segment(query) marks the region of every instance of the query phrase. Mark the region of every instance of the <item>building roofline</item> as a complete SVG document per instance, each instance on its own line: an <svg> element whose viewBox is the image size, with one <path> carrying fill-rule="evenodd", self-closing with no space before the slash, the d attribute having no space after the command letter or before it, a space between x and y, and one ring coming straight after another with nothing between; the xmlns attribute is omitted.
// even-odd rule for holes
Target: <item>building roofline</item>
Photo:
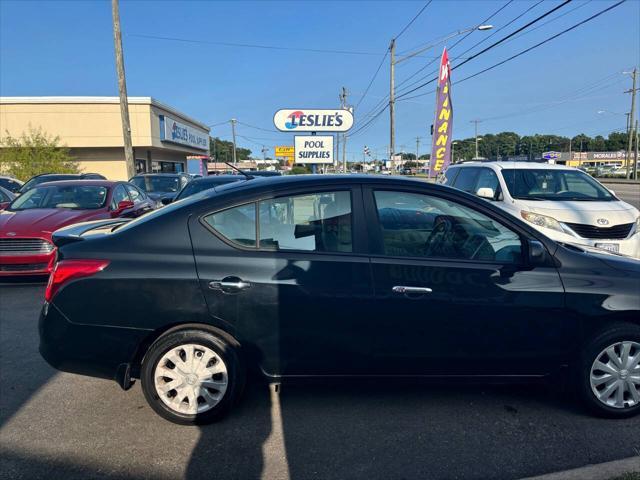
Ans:
<svg viewBox="0 0 640 480"><path fill-rule="evenodd" d="M119 97L111 96L19 96L15 97L0 97L0 104L119 104ZM167 111L199 127L208 132L210 132L209 126L191 117L168 105L159 101L152 97L133 97L129 96L128 99L129 104L148 105L152 105Z"/></svg>

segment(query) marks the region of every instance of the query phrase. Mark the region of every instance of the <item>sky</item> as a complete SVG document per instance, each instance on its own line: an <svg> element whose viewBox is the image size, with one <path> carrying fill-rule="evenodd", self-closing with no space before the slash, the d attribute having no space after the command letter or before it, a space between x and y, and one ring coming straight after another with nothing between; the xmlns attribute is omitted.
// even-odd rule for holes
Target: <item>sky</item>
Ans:
<svg viewBox="0 0 640 480"><path fill-rule="evenodd" d="M452 67L560 4L562 0L433 1L405 28L428 1L121 1L120 10L128 91L130 96L151 96L212 127L211 134L228 140L232 136L228 119L238 119L238 143L259 155L263 144L273 156L272 146L292 144L292 135L274 131L273 113L280 108L337 108L341 86L349 92L347 103L355 107L355 124L347 146L349 160L360 160L365 144L381 159L389 144L389 112L384 110L367 128L355 132L383 107L389 92L389 57L383 58L395 36L398 57L434 43L435 47L396 65L396 151L416 151L416 137L420 137L420 155L430 150L435 98L431 84L400 99L400 95L430 79L445 44L449 48ZM498 63L618 2L609 0L574 0L522 32L453 71L454 138L473 137L473 119L480 119L479 134L513 130L519 134L545 133L571 136L581 133L595 135L626 128L624 112L629 112L631 79L625 72L640 64L640 0L631 0L589 22L501 66L456 85L456 81ZM0 96L66 95L71 96L117 96L110 1L0 1ZM474 31L467 37L454 33L480 24L490 17L491 31ZM247 44L273 48L237 46Z"/></svg>

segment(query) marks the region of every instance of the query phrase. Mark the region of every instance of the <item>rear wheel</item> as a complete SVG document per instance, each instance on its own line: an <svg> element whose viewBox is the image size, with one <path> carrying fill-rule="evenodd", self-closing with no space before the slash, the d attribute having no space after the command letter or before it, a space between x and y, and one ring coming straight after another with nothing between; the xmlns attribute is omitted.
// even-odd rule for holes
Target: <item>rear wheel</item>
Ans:
<svg viewBox="0 0 640 480"><path fill-rule="evenodd" d="M632 324L617 324L597 335L584 348L582 354L582 363L580 371L579 386L581 395L589 408L597 414L608 417L617 418L625 418L640 413L640 326Z"/></svg>
<svg viewBox="0 0 640 480"><path fill-rule="evenodd" d="M242 372L239 357L235 349L220 338L209 332L201 330L189 329L173 332L159 338L150 348L143 362L141 376L142 387L145 397L152 408L165 419L180 424L202 424L209 423L221 417L229 410L243 383Z"/></svg>

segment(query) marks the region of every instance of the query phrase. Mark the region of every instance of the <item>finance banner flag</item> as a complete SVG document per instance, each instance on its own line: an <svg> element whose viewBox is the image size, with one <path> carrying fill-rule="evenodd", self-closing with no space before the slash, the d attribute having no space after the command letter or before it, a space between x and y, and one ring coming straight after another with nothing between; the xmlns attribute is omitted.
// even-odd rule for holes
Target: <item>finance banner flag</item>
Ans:
<svg viewBox="0 0 640 480"><path fill-rule="evenodd" d="M430 161L430 175L437 175L446 169L451 160L452 125L453 117L451 97L450 66L447 51L445 46L441 59L436 92L436 103L435 118L433 132L432 149Z"/></svg>

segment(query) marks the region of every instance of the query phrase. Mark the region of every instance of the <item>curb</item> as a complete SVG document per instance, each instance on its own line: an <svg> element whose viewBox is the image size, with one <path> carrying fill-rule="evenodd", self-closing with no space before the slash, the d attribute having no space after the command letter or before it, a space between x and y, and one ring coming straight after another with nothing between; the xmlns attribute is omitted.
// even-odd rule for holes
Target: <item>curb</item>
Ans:
<svg viewBox="0 0 640 480"><path fill-rule="evenodd" d="M630 473L640 473L640 455L628 458L574 469L533 477L528 477L521 480L613 480L622 475Z"/></svg>

